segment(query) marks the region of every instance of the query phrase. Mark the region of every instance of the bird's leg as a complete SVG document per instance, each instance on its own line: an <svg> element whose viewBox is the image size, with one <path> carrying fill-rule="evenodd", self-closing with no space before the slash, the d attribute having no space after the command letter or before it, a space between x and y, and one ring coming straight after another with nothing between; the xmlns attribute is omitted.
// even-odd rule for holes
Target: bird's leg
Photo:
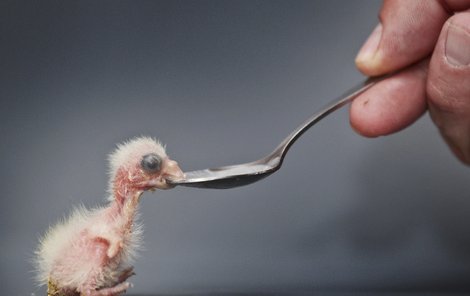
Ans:
<svg viewBox="0 0 470 296"><path fill-rule="evenodd" d="M103 288L98 290L94 290L90 289L86 292L81 295L82 296L113 296L118 295L125 292L128 288L132 286L129 282L125 282L128 278L135 274L133 271L133 267L130 267L123 270L119 277L119 283L116 285L112 287Z"/></svg>
<svg viewBox="0 0 470 296"><path fill-rule="evenodd" d="M98 289L92 288L96 285L91 284L80 293L80 296L116 296L120 295L125 292L128 288L132 287L132 284L128 282L124 282L131 276L134 275L133 268L134 267L130 267L123 270L119 276L119 281L115 286L102 288ZM59 294L56 296L70 296L67 294L63 295ZM55 296L57 295L52 295Z"/></svg>
<svg viewBox="0 0 470 296"><path fill-rule="evenodd" d="M129 282L123 282L113 287L104 288L99 290L92 290L81 294L81 296L117 296L125 292L128 288L132 286Z"/></svg>

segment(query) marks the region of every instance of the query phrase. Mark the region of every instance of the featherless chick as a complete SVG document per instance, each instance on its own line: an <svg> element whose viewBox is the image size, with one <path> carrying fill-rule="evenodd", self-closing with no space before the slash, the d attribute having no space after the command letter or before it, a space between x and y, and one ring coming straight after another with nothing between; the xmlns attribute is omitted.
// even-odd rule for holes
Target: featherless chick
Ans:
<svg viewBox="0 0 470 296"><path fill-rule="evenodd" d="M134 274L131 264L142 239L142 227L134 221L137 215L139 200L144 191L151 190L172 188L165 180L183 178L183 173L176 162L167 157L164 147L158 142L148 137L140 137L119 145L109 158L110 164L110 175L108 204L103 207L89 210L83 207L76 208L69 218L57 224L49 229L41 240L36 252L37 278L40 283L48 285L48 296L109 296L122 294L132 285L126 280Z"/></svg>

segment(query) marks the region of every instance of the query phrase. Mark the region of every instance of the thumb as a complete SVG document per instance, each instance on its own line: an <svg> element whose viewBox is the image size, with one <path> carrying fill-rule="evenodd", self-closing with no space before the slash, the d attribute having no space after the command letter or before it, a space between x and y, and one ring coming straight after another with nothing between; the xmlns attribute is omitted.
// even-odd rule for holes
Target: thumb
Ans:
<svg viewBox="0 0 470 296"><path fill-rule="evenodd" d="M420 60L427 56L431 53L438 38L442 27L449 15L441 4L441 1L419 0L384 0L379 16L380 22L361 49L356 59L356 64L360 71L369 76L374 76L383 74L397 70Z"/></svg>
<svg viewBox="0 0 470 296"><path fill-rule="evenodd" d="M449 19L443 28L430 63L429 68L427 85L428 105L431 117L438 127L441 133L457 157L468 164L470 164L470 11L466 11L455 15Z"/></svg>

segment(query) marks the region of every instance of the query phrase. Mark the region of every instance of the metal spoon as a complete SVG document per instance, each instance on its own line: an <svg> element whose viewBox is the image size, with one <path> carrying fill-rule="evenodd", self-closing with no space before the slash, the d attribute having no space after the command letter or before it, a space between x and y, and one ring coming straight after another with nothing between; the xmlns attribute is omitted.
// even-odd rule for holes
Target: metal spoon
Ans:
<svg viewBox="0 0 470 296"><path fill-rule="evenodd" d="M299 126L287 137L282 141L272 153L256 161L240 164L187 172L183 180L175 180L167 179L168 183L175 186L180 186L204 188L227 189L247 185L258 181L270 175L275 172L280 168L289 149L298 138L311 127L329 114L350 102L356 97L378 82L390 76L389 74L382 76L368 79L347 91L344 95L340 97L312 116Z"/></svg>

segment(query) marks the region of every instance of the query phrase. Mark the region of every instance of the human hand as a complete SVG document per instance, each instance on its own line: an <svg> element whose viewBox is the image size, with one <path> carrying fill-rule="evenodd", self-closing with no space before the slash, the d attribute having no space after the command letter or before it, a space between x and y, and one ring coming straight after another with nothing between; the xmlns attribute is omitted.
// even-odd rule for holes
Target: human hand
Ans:
<svg viewBox="0 0 470 296"><path fill-rule="evenodd" d="M385 135L401 130L411 124L428 109L432 119L455 155L466 164L470 164L470 9L470 0L384 0L379 16L380 22L364 45L356 58L356 64L360 71L369 76L373 76L389 73L422 60L419 64L379 83L353 101L350 111L351 126L360 134L370 137Z"/></svg>

